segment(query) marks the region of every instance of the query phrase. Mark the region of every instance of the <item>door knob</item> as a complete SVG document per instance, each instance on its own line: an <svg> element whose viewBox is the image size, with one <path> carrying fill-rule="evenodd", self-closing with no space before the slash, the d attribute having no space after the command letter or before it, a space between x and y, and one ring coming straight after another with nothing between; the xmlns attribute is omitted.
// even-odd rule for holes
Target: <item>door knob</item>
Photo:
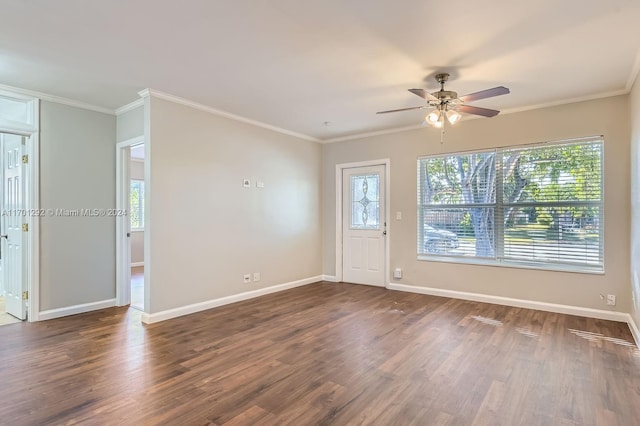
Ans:
<svg viewBox="0 0 640 426"><path fill-rule="evenodd" d="M0 238L3 238L8 239L8 235L4 234L6 235L0 235Z"/></svg>

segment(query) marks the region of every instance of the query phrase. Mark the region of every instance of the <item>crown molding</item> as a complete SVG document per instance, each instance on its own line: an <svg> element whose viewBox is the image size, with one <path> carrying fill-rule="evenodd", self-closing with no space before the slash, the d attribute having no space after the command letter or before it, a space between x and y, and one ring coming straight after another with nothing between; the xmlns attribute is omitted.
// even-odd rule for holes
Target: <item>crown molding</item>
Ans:
<svg viewBox="0 0 640 426"><path fill-rule="evenodd" d="M116 109L115 111L115 115L120 115L144 105L144 101L141 97L132 102Z"/></svg>
<svg viewBox="0 0 640 426"><path fill-rule="evenodd" d="M116 115L113 109L108 108L87 103L71 99L58 96L30 90L18 88L11 86L0 84L0 90L2 90L47 101L66 105L79 108L112 115Z"/></svg>
<svg viewBox="0 0 640 426"><path fill-rule="evenodd" d="M546 108L565 105L582 102L601 99L623 95L630 93L625 88L620 90L604 92L596 94L573 98L533 105L508 109L501 112L501 115Z"/></svg>
<svg viewBox="0 0 640 426"><path fill-rule="evenodd" d="M310 141L319 143L323 142L320 139L307 135L285 129L262 122L213 108L209 106L195 102L173 95L151 89L146 89L139 92L140 98L153 97L162 99L196 109L219 116L240 122L249 124L283 134Z"/></svg>
<svg viewBox="0 0 640 426"><path fill-rule="evenodd" d="M423 128L423 125L413 125L409 126L406 126L380 130L349 135L336 137L322 140L321 143L325 144L334 143L352 140L389 134L405 132L406 131L417 130Z"/></svg>

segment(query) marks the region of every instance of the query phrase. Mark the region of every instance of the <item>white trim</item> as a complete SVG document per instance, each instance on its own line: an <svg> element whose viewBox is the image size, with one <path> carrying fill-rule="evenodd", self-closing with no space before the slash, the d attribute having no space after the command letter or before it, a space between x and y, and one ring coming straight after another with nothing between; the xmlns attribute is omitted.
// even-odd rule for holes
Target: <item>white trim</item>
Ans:
<svg viewBox="0 0 640 426"><path fill-rule="evenodd" d="M93 311L113 307L116 305L116 299L108 299L106 300L82 304L61 308L54 309L40 312L40 320L47 320Z"/></svg>
<svg viewBox="0 0 640 426"><path fill-rule="evenodd" d="M172 309L150 314L146 312L142 314L142 322L148 324L154 323L198 312L229 304L277 292L322 281L322 275L317 276L268 287L210 300Z"/></svg>
<svg viewBox="0 0 640 426"><path fill-rule="evenodd" d="M114 111L116 116L118 116L144 105L144 101L141 97L132 102L116 109Z"/></svg>
<svg viewBox="0 0 640 426"><path fill-rule="evenodd" d="M27 220L29 231L27 253L27 288L29 293L28 308L28 322L34 322L40 320L40 217L29 216ZM37 129L26 142L26 146L29 158L28 169L29 175L27 200L29 209L38 211L40 207L40 191L39 187L40 177L40 153L39 149L40 143L39 131L40 115L40 103L39 99L34 99L34 121Z"/></svg>
<svg viewBox="0 0 640 426"><path fill-rule="evenodd" d="M129 244L126 234L129 230L129 216L117 216L116 222L116 306L124 306L130 304L130 253ZM129 174L129 152L127 148L133 145L144 143L144 136L140 136L116 143L116 210L123 210L128 209L128 201L126 197L130 183Z"/></svg>
<svg viewBox="0 0 640 426"><path fill-rule="evenodd" d="M134 267L140 267L144 266L144 261L140 262L131 262L130 266L133 268Z"/></svg>
<svg viewBox="0 0 640 426"><path fill-rule="evenodd" d="M145 159L141 158L137 158L131 157L130 160L132 162L140 163L144 163L145 161ZM143 181L143 179L132 179L135 180L139 180Z"/></svg>
<svg viewBox="0 0 640 426"><path fill-rule="evenodd" d="M416 130L423 128L421 124L405 126L378 130L374 131L352 134L353 135L340 136L322 140L321 143L325 144L334 143L352 140L357 139L366 138L383 135L403 132L407 131Z"/></svg>
<svg viewBox="0 0 640 426"><path fill-rule="evenodd" d="M240 122L245 123L287 135L314 142L321 143L320 139L307 135L278 127L262 122L224 111L216 109L206 105L195 102L166 93L150 89L146 89L138 93L142 98L149 97L154 97L190 107L196 109Z"/></svg>
<svg viewBox="0 0 640 426"><path fill-rule="evenodd" d="M115 115L114 110L109 108L95 105L71 99L30 90L18 88L6 85L0 84L0 90L7 91L11 93L18 94L52 102L66 105L111 115Z"/></svg>
<svg viewBox="0 0 640 426"><path fill-rule="evenodd" d="M502 115L527 111L571 104L612 97L629 94L626 90L623 89L590 95L544 103L521 107L517 107L504 110L499 114ZM479 116L475 116L474 119L483 118Z"/></svg>
<svg viewBox="0 0 640 426"><path fill-rule="evenodd" d="M336 276L328 275L322 275L321 277L323 281L332 282L338 282L337 278Z"/></svg>
<svg viewBox="0 0 640 426"><path fill-rule="evenodd" d="M640 349L640 330L635 322L633 317L629 314L627 314L628 318L627 322L629 326L632 335L635 341L637 347Z"/></svg>
<svg viewBox="0 0 640 426"><path fill-rule="evenodd" d="M145 184L144 197L144 203L147 208L144 217L144 224L143 245L144 249L143 258L145 264L144 271L144 296L142 310L149 313L151 309L151 289L152 285L151 274L152 265L151 256L152 251L151 236L152 227L151 224L151 194L152 190L151 173L151 142L151 106L150 97L144 98L144 110L143 114L144 124L144 146L145 152L144 175Z"/></svg>
<svg viewBox="0 0 640 426"><path fill-rule="evenodd" d="M408 285L391 282L387 288L394 290L442 297L467 300L486 303L523 308L593 318L609 320L620 322L628 322L630 316L626 313L566 305L498 296L436 288Z"/></svg>
<svg viewBox="0 0 640 426"><path fill-rule="evenodd" d="M336 232L336 265L335 274L336 282L342 282L343 276L343 248L342 239L343 189L343 169L363 167L385 165L385 218L387 234L385 238L385 259L384 286L386 287L389 283L390 261L390 242L391 228L390 213L391 181L390 158L338 164L337 163L336 168L335 182L336 186L336 222L335 226Z"/></svg>

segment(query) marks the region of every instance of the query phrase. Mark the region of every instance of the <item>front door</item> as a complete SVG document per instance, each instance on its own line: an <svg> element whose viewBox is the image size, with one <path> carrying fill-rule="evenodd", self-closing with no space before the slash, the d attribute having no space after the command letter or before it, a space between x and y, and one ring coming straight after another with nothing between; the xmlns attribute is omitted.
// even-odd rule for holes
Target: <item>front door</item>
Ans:
<svg viewBox="0 0 640 426"><path fill-rule="evenodd" d="M22 257L23 235L22 224L26 217L24 210L22 162L22 151L24 140L22 136L3 134L2 154L3 162L3 191L2 206L3 210L1 235L2 245L3 276L6 293L6 312L22 320L26 319L26 301L22 298L23 288L23 261Z"/></svg>
<svg viewBox="0 0 640 426"><path fill-rule="evenodd" d="M343 232L342 238L343 244L343 281L353 283L381 286L385 286L385 246L386 242L385 203L385 165L372 166L343 169L343 222L342 226Z"/></svg>

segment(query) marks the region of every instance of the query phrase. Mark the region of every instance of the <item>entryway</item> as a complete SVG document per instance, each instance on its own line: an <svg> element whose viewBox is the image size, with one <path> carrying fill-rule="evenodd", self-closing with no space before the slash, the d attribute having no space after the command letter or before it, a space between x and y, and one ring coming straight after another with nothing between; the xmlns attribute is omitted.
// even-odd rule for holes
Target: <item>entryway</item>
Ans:
<svg viewBox="0 0 640 426"><path fill-rule="evenodd" d="M39 104L38 100L30 97L0 91L0 183L0 253L0 326L25 320L38 321L39 304L38 300L39 254L38 249L39 221L46 213L37 207L39 201L38 190L38 121Z"/></svg>
<svg viewBox="0 0 640 426"><path fill-rule="evenodd" d="M144 263L145 253L145 151L144 139L140 137L117 144L117 209L126 209L128 214L118 218L116 223L117 233L116 237L117 241L117 302L118 306L128 305L141 311L145 311L145 267Z"/></svg>
<svg viewBox="0 0 640 426"><path fill-rule="evenodd" d="M387 208L388 202L388 176L389 160L382 160L378 162L368 162L338 165L336 174L338 194L337 205L337 256L336 260L338 281L377 286L385 286L387 282L388 260L388 251L387 236L389 229Z"/></svg>
<svg viewBox="0 0 640 426"><path fill-rule="evenodd" d="M130 235L129 239L130 245L130 268L131 302L129 306L144 311L144 210L144 188L145 147L143 143L130 146L129 180L130 179L129 205L128 209L130 221Z"/></svg>

